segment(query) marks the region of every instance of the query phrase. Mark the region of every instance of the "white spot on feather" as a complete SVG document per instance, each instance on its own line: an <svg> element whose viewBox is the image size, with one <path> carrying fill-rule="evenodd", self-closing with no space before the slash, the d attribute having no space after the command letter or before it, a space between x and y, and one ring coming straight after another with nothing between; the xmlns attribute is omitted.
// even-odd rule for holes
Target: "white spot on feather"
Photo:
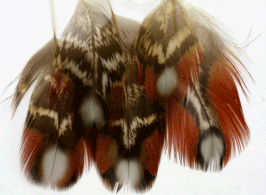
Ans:
<svg viewBox="0 0 266 195"><path fill-rule="evenodd" d="M203 141L201 145L201 149L200 150L203 158L206 163L208 163L208 169L213 170L220 170L220 161L223 154L224 149L224 145L222 139L214 135L210 135L212 136L209 136L205 139Z"/></svg>
<svg viewBox="0 0 266 195"><path fill-rule="evenodd" d="M104 123L104 112L102 106L99 101L95 95L96 94L91 94L85 98L81 104L79 110L80 115L83 122L84 126L89 127L90 127L95 123L98 128L102 127L102 126Z"/></svg>
<svg viewBox="0 0 266 195"><path fill-rule="evenodd" d="M46 151L44 154L41 165L42 165L42 176L43 182L52 186L56 186L63 178L68 170L69 166L69 156L66 154L61 150L55 146Z"/></svg>
<svg viewBox="0 0 266 195"><path fill-rule="evenodd" d="M162 96L169 96L174 90L177 86L178 82L177 77L177 73L174 68L165 68L165 69L162 74L161 74L157 80L156 86L157 88L157 92Z"/></svg>
<svg viewBox="0 0 266 195"><path fill-rule="evenodd" d="M133 187L137 185L140 181L142 177L142 167L139 161L135 159L131 160L123 159L122 160L121 159L117 165L116 172L116 173L118 180L120 183L121 184L126 184Z"/></svg>

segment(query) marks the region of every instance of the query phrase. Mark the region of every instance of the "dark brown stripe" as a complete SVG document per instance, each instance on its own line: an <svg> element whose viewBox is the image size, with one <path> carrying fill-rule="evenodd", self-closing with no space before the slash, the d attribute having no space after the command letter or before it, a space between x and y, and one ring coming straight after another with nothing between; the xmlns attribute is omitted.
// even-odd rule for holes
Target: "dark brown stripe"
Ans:
<svg viewBox="0 0 266 195"><path fill-rule="evenodd" d="M194 35L190 34L182 43L180 48L181 56L185 55L185 53L189 51L193 46L195 46L198 41L196 37Z"/></svg>

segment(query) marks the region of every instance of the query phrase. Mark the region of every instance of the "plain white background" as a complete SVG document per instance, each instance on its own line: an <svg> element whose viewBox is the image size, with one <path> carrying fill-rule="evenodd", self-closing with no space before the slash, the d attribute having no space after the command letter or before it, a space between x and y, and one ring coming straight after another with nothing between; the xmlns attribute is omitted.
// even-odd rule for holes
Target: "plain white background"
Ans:
<svg viewBox="0 0 266 195"><path fill-rule="evenodd" d="M255 85L251 80L247 81L250 91L250 99L248 103L242 95L241 96L245 116L251 131L251 140L247 148L239 155L230 161L222 172L214 173L197 171L175 164L173 158L169 160L166 155L163 156L156 181L153 188L145 194L161 194L165 195L180 194L213 194L217 195L232 194L265 194L266 188L266 84L266 12L266 0L217 0L213 1L207 0L186 0L205 10L227 26L226 31L234 37L237 43L243 43L239 46L244 46L261 34L256 40L243 49L246 54L240 56L255 80ZM48 0L37 1L33 0L22 1L18 0L1 0L0 8L0 94L8 84L15 79L31 56L49 40L53 34ZM84 175L78 183L69 190L61 192L41 188L27 182L20 170L19 161L19 154L20 140L29 102L30 93L27 94L12 121L11 118L10 99L0 104L0 194L18 194L22 195L45 194L111 194L102 184L94 168ZM159 2L152 3L147 5L135 4L133 0L113 0L113 5L116 13L140 20ZM57 35L63 30L75 8L76 1L54 0L56 5ZM11 85L1 97L1 101L13 93L15 85ZM127 190L121 190L118 194L132 194ZM248 34L252 26L250 37Z"/></svg>

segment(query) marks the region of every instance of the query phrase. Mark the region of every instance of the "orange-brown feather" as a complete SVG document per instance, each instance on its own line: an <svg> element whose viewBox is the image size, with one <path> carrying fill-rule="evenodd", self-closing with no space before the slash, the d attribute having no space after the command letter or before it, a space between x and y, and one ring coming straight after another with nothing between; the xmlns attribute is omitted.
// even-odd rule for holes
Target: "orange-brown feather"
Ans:
<svg viewBox="0 0 266 195"><path fill-rule="evenodd" d="M147 170L154 176L158 175L157 174L159 164L162 150L163 146L163 141L160 137L160 135L158 132L158 130L156 130L152 135L145 140L143 144L144 148L145 157L144 158L144 165Z"/></svg>
<svg viewBox="0 0 266 195"><path fill-rule="evenodd" d="M170 96L172 97L167 98L167 111L166 115L167 119L167 125L168 133L167 138L166 145L169 151L169 156L173 149L175 160L177 157L177 153L179 153L179 158L180 162L184 165L188 164L192 168L198 167L198 163L196 157L197 147L199 139L198 131L196 122L192 115L182 106L180 104L174 96Z"/></svg>
<svg viewBox="0 0 266 195"><path fill-rule="evenodd" d="M180 80L184 86L191 86L193 81L195 81L194 82L198 80L199 70L199 61L200 63L202 59L202 55L200 46L197 44L196 44L186 52L182 57L178 63L177 68L177 72L180 78Z"/></svg>
<svg viewBox="0 0 266 195"><path fill-rule="evenodd" d="M145 88L146 94L150 101L153 102L156 94L156 75L153 67L152 66L148 66L146 67L145 76Z"/></svg>
<svg viewBox="0 0 266 195"><path fill-rule="evenodd" d="M95 159L99 173L102 174L104 173L110 168L111 164L111 163L108 158L108 153L110 146L112 142L112 139L109 137L104 137L101 135L100 134L97 141L96 154Z"/></svg>
<svg viewBox="0 0 266 195"><path fill-rule="evenodd" d="M31 129L25 128L23 133L22 140L21 151L22 149L21 156L21 164L24 168L25 166L25 173L28 175L31 168L34 165L35 157L38 153L43 143L43 137L41 133L37 130L35 129Z"/></svg>
<svg viewBox="0 0 266 195"><path fill-rule="evenodd" d="M86 157L87 161L89 167L90 166L93 160L93 154L92 150L87 141L83 138L81 138L78 142L76 149L76 150L73 156L74 156L75 166L75 171L78 176L81 176L83 172L84 166L86 161L84 161Z"/></svg>
<svg viewBox="0 0 266 195"><path fill-rule="evenodd" d="M211 69L208 87L209 94L213 108L215 111L220 123L225 142L226 147L225 152L225 165L236 148L241 151L248 141L250 136L250 133L244 118L242 109L235 81L240 82L241 78L239 74L235 71L234 65L223 56L215 60Z"/></svg>

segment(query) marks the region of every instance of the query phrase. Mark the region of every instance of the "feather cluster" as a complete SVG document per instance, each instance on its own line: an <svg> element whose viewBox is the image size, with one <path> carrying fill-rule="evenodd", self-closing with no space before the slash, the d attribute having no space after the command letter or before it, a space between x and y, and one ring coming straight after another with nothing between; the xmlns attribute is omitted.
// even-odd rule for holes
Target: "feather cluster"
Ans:
<svg viewBox="0 0 266 195"><path fill-rule="evenodd" d="M56 188L63 188L73 185L83 173L84 163L95 164L103 181L111 190L120 189L125 183L137 191L147 190L151 187L156 177L162 151L164 147L178 159L182 165L187 165L193 168L205 170L221 170L228 162L235 150L241 150L249 141L249 131L243 115L236 84L245 87L238 65L243 66L228 46L226 41L210 18L202 12L177 0L164 0L140 23L114 14L108 1L100 0L96 1L80 0L74 14L60 39L53 39L32 57L22 72L13 101L14 112L32 83L38 80L31 98L23 135L21 150L21 162L23 170L31 181Z"/></svg>

